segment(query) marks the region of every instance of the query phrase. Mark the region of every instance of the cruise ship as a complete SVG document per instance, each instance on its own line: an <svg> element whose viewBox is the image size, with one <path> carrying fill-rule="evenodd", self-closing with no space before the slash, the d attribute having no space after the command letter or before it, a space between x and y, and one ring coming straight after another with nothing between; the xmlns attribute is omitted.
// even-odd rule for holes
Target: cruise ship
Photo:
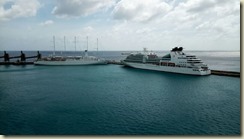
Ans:
<svg viewBox="0 0 244 139"><path fill-rule="evenodd" d="M177 73L183 74L198 75L207 75L211 74L211 71L206 64L202 62L203 61L195 56L196 55L185 54L182 47L174 47L170 52L170 53L162 57L157 56L155 53L149 52L144 48L144 49L143 53L141 53L131 54L126 57L126 59L121 61L125 66L127 66L140 69L152 70L159 71Z"/></svg>

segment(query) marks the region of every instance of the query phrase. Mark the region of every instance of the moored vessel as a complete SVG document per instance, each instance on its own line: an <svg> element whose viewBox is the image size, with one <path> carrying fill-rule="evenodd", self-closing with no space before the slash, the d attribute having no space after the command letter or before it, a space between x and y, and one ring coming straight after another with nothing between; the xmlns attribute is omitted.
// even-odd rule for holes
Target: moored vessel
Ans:
<svg viewBox="0 0 244 139"><path fill-rule="evenodd" d="M92 56L69 56L65 57L61 56L50 56L38 60L33 63L36 65L45 65L62 66L66 66L85 65L94 65L107 64L107 61L102 59L97 58Z"/></svg>
<svg viewBox="0 0 244 139"><path fill-rule="evenodd" d="M83 56L56 56L55 53L55 37L53 38L54 44L54 53L48 57L41 58L35 61L34 63L35 65L39 65L60 66L67 66L84 65L98 65L105 64L109 63L104 59L101 59L94 56L88 56L88 36L87 39L87 50L85 50L85 55ZM64 39L64 45L65 43L65 37ZM98 43L98 38L97 40L97 45ZM75 40L76 42L76 37ZM76 43L75 46L76 48Z"/></svg>
<svg viewBox="0 0 244 139"><path fill-rule="evenodd" d="M126 57L126 59L121 61L125 66L133 67L134 68L150 70L160 71L176 73L184 74L197 75L207 75L211 74L211 71L206 64L202 62L203 61L195 56L196 55L185 54L182 47L174 47L170 52L170 53L162 57L157 56L155 53L150 52L150 54L144 47L144 49L143 53L131 54Z"/></svg>

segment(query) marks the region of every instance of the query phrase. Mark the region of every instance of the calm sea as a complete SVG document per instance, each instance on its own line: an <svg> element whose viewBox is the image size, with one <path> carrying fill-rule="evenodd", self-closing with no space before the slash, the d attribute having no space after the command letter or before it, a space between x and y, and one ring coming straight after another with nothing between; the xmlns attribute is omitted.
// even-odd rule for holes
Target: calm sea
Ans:
<svg viewBox="0 0 244 139"><path fill-rule="evenodd" d="M240 78L232 77L209 75L211 76L194 76L150 71L128 68L118 65L76 66L37 66L33 65L19 66L0 66L0 134L9 135L240 135ZM240 70L240 57L239 52L191 52L202 59L213 68L220 69L228 69L232 71L236 71ZM120 55L121 52L104 52L97 55L107 59L116 60L125 57ZM48 54L51 52L44 52L42 54Z"/></svg>

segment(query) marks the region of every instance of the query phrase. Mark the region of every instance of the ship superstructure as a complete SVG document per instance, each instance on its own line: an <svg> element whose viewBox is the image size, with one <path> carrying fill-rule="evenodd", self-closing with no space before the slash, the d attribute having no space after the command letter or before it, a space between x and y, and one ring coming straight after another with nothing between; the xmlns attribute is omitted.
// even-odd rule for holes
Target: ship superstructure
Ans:
<svg viewBox="0 0 244 139"><path fill-rule="evenodd" d="M145 48L143 53L131 54L124 60L120 61L126 66L143 69L153 70L169 72L186 74L197 75L208 75L212 73L206 64L202 62L203 61L195 56L196 55L185 54L182 47L174 47L170 52L170 53L162 57L157 56L155 53L148 53L148 51L145 51Z"/></svg>

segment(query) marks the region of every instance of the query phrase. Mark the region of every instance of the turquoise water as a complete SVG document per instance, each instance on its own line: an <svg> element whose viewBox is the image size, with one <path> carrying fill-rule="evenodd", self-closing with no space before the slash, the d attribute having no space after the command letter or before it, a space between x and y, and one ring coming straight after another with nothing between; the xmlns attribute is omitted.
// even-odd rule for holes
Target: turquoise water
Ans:
<svg viewBox="0 0 244 139"><path fill-rule="evenodd" d="M0 134L9 135L97 135L240 135L240 78L210 75L204 77L158 72L128 68L118 65L80 66L69 66L65 67L57 66L40 66L29 65L25 66L0 66Z"/></svg>

